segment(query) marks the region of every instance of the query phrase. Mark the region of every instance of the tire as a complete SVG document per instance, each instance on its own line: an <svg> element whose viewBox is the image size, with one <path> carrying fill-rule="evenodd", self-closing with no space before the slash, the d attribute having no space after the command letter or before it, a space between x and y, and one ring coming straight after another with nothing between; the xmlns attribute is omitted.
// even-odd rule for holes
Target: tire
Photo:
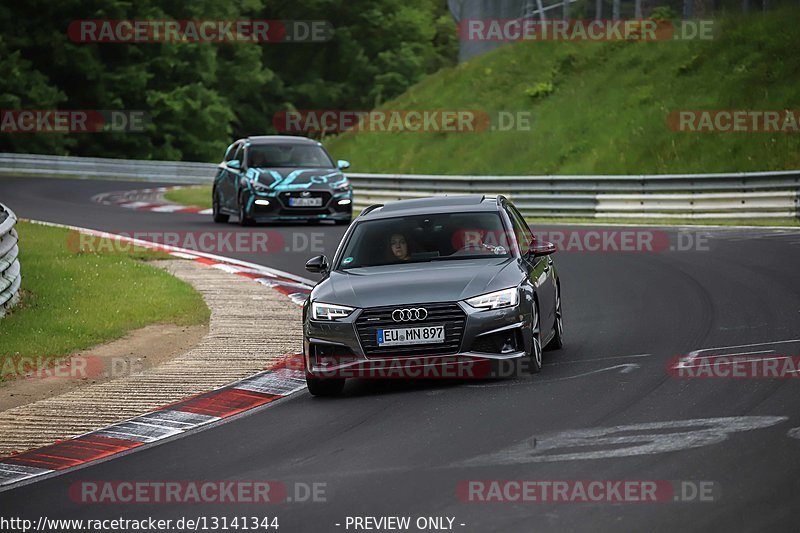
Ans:
<svg viewBox="0 0 800 533"><path fill-rule="evenodd" d="M314 396L321 397L326 397L337 396L342 392L346 380L343 378L333 378L323 379L311 377L310 375L306 374L306 381L309 392Z"/></svg>
<svg viewBox="0 0 800 533"><path fill-rule="evenodd" d="M534 299L533 311L534 315L532 329L532 340L531 353L528 354L526 359L527 369L530 374L537 374L541 372L542 368L542 355L543 351L541 337L540 316L538 302Z"/></svg>
<svg viewBox="0 0 800 533"><path fill-rule="evenodd" d="M239 198L239 224L242 226L251 226L255 223L252 219L246 216L245 207L246 202L243 194Z"/></svg>
<svg viewBox="0 0 800 533"><path fill-rule="evenodd" d="M560 286L557 286L556 297L556 307L555 311L556 317L554 324L554 329L555 333L554 336L548 344L546 348L548 350L560 350L563 346L563 317Z"/></svg>
<svg viewBox="0 0 800 533"><path fill-rule="evenodd" d="M212 193L212 201L213 221L216 223L227 223L229 220L229 215L223 214L221 213L220 208L218 196L216 190Z"/></svg>

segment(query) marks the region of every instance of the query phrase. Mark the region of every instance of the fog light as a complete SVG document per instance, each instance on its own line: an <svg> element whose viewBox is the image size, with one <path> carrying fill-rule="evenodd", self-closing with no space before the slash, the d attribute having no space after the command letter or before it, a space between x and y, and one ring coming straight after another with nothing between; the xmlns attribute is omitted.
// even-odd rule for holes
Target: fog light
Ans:
<svg viewBox="0 0 800 533"><path fill-rule="evenodd" d="M351 202L351 200L349 199L343 199L338 201L338 205L349 205Z"/></svg>
<svg viewBox="0 0 800 533"><path fill-rule="evenodd" d="M254 203L257 205L267 206L270 205L270 204L269 200L260 199L256 199Z"/></svg>
<svg viewBox="0 0 800 533"><path fill-rule="evenodd" d="M501 354L506 354L511 353L515 351L515 347L512 339L511 338L507 338L504 343L501 349Z"/></svg>

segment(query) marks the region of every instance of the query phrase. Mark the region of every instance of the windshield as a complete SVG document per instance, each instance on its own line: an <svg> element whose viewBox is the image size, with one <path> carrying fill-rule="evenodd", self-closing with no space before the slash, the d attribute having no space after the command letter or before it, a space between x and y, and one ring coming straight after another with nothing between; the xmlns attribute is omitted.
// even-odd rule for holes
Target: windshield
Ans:
<svg viewBox="0 0 800 533"><path fill-rule="evenodd" d="M248 167L257 168L292 167L319 168L333 168L335 165L323 148L317 145L295 144L284 144L251 145L248 150Z"/></svg>
<svg viewBox="0 0 800 533"><path fill-rule="evenodd" d="M396 264L408 264L433 261L467 259L509 257L510 245L506 241L500 214L493 212L482 213L445 213L393 218L362 222L358 224L346 245L338 269L345 269Z"/></svg>

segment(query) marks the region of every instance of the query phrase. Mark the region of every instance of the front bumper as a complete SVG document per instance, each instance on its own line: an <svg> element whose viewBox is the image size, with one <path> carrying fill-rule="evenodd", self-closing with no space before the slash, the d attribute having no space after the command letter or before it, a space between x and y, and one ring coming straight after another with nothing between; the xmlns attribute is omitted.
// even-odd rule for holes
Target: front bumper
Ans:
<svg viewBox="0 0 800 533"><path fill-rule="evenodd" d="M359 317L369 309L359 309L345 319L331 322L310 320L308 313L304 326L303 352L306 371L313 377L323 378L328 377L429 378L487 378L498 362L511 361L525 357L530 352L532 341L530 311L526 312L522 306L493 310L478 310L459 301L458 305L464 313L463 332L456 347L446 353L437 350L437 345L429 345L431 353L426 353L425 346L409 355L384 352L377 354L374 348L365 348L363 321L359 330ZM413 323L420 326L427 325L425 321ZM427 305L409 303L408 307Z"/></svg>
<svg viewBox="0 0 800 533"><path fill-rule="evenodd" d="M352 219L352 190L340 193L328 191L312 191L309 197L320 197L323 204L319 207L294 207L289 205L290 198L299 196L301 192L264 192L252 191L246 207L248 217L257 222L282 221L302 221L317 220L348 221ZM262 205L264 201L269 202L268 205Z"/></svg>

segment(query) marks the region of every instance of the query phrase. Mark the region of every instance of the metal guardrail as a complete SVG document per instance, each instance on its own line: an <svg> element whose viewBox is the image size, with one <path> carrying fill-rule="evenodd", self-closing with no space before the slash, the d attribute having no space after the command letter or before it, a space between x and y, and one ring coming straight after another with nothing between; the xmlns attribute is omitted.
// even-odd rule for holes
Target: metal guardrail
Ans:
<svg viewBox="0 0 800 533"><path fill-rule="evenodd" d="M794 218L800 216L800 170L739 173L649 175L457 176L347 173L354 186L356 208L393 200L450 194L503 194L511 198L526 216L537 217L624 218ZM216 172L217 164L70 157L1 153L0 158L0 174L78 178L97 177L111 179L190 184L209 184Z"/></svg>
<svg viewBox="0 0 800 533"><path fill-rule="evenodd" d="M800 171L766 172L722 174L568 176L452 176L348 174L354 186L356 207L396 200L448 194L480 193L488 195L503 194L510 198L526 217L628 218L800 218Z"/></svg>
<svg viewBox="0 0 800 533"><path fill-rule="evenodd" d="M7 310L18 302L21 283L19 256L18 237L15 227L17 220L16 215L4 205L0 203L0 317L4 316Z"/></svg>
<svg viewBox="0 0 800 533"><path fill-rule="evenodd" d="M113 159L109 158L92 158L27 154L0 153L0 174L7 175L77 178L98 178L120 180L195 184L209 182L213 177L217 165L210 163Z"/></svg>

